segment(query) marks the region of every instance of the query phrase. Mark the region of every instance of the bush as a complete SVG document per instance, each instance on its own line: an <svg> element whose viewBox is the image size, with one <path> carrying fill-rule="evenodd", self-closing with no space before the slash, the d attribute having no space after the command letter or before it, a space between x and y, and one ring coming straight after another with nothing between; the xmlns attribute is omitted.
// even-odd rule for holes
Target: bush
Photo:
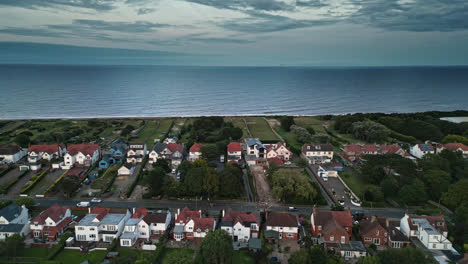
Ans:
<svg viewBox="0 0 468 264"><path fill-rule="evenodd" d="M35 175L32 177L33 181L33 182L21 190L21 194L24 194L29 192L32 188L33 187L44 177L48 174L50 167L49 167L43 171L39 176Z"/></svg>
<svg viewBox="0 0 468 264"><path fill-rule="evenodd" d="M70 233L64 233L60 238L59 244L51 250L48 254L47 259L50 260L51 260L56 257L65 246L66 240L73 235Z"/></svg>

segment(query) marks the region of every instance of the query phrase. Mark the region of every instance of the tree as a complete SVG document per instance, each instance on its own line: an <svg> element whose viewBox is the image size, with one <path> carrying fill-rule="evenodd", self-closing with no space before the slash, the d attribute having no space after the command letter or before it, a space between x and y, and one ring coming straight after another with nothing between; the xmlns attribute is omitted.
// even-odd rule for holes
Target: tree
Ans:
<svg viewBox="0 0 468 264"><path fill-rule="evenodd" d="M28 146L31 141L29 136L23 133L18 135L17 135L14 140L16 144L22 147L28 147Z"/></svg>
<svg viewBox="0 0 468 264"><path fill-rule="evenodd" d="M381 252L378 256L381 264L434 264L438 263L432 256L419 249L411 247L406 247L402 249L388 249Z"/></svg>
<svg viewBox="0 0 468 264"><path fill-rule="evenodd" d="M296 125L292 125L290 128L291 131L296 137L299 142L305 144L303 143L308 143L312 142L312 137L310 133L304 128Z"/></svg>
<svg viewBox="0 0 468 264"><path fill-rule="evenodd" d="M66 197L70 197L71 194L78 188L80 184L80 180L78 176L65 176L67 177L63 177L56 185L56 190L61 190L64 194Z"/></svg>
<svg viewBox="0 0 468 264"><path fill-rule="evenodd" d="M189 264L193 263L192 258L192 257L186 254L169 254L167 258L165 258L165 262L167 263L176 264Z"/></svg>
<svg viewBox="0 0 468 264"><path fill-rule="evenodd" d="M451 178L449 173L445 171L441 170L428 170L428 171L424 173L423 178L426 183L426 189L431 198L437 201L437 200L441 197L442 193L447 191L450 183Z"/></svg>
<svg viewBox="0 0 468 264"><path fill-rule="evenodd" d="M232 244L232 239L230 235L224 230L219 229L214 231L209 231L201 244L200 248L200 252L203 263L208 264L231 264L232 262L233 251Z"/></svg>
<svg viewBox="0 0 468 264"><path fill-rule="evenodd" d="M463 136L457 135L448 135L442 139L442 143L446 144L449 143L461 143L467 145L468 145L468 138ZM468 133L468 130L467 131Z"/></svg>
<svg viewBox="0 0 468 264"><path fill-rule="evenodd" d="M464 179L450 185L447 192L445 192L442 196L442 202L449 207L453 209L454 208L466 201L468 201L468 179Z"/></svg>
<svg viewBox="0 0 468 264"><path fill-rule="evenodd" d="M218 150L216 146L210 145L203 145L201 148L201 150L203 158L210 160L216 160L218 157Z"/></svg>
<svg viewBox="0 0 468 264"><path fill-rule="evenodd" d="M290 202L310 202L314 200L317 196L318 192L312 185L309 177L304 174L303 172L292 169L286 169L282 168L284 169L279 169L273 173L272 178L273 193L283 201Z"/></svg>
<svg viewBox="0 0 468 264"><path fill-rule="evenodd" d="M384 178L380 185L383 193L385 197L391 197L395 196L398 192L399 188L398 181L392 176L388 176Z"/></svg>
<svg viewBox="0 0 468 264"><path fill-rule="evenodd" d="M204 168L200 167L196 167L191 169L190 169L185 177L184 181L184 185L186 193L190 196L198 196L202 194L203 188L202 184L203 182L204 172Z"/></svg>
<svg viewBox="0 0 468 264"><path fill-rule="evenodd" d="M425 189L424 183L420 180L418 179L414 179L413 183L410 185L405 185L400 191L398 196L405 204L410 205L417 205L427 201L427 195Z"/></svg>
<svg viewBox="0 0 468 264"><path fill-rule="evenodd" d="M310 257L309 252L305 249L301 249L298 251L296 251L291 254L289 259L288 260L288 264L304 264L319 263L317 262L312 262L312 260Z"/></svg>
<svg viewBox="0 0 468 264"><path fill-rule="evenodd" d="M159 167L155 167L146 177L146 181L150 187L152 195L157 196L163 194L164 187L167 182L168 178L163 168Z"/></svg>
<svg viewBox="0 0 468 264"><path fill-rule="evenodd" d="M352 128L351 129L353 136L359 139L360 139L371 142L379 142L383 141L389 136L390 132L387 127L381 124L369 120L365 120L367 121L356 122L352 124Z"/></svg>
<svg viewBox="0 0 468 264"><path fill-rule="evenodd" d="M180 173L180 181L183 182L189 170L193 167L191 162L185 160L180 164L178 168L178 172Z"/></svg>
<svg viewBox="0 0 468 264"><path fill-rule="evenodd" d="M24 248L24 238L18 234L13 234L15 235L8 236L5 240L5 241L0 243L1 252L0 250L1 255L5 255L8 257L21 256L23 252Z"/></svg>
<svg viewBox="0 0 468 264"><path fill-rule="evenodd" d="M29 197L19 197L16 201L16 202L19 206L26 205L24 206L30 210L35 206L35 200Z"/></svg>
<svg viewBox="0 0 468 264"><path fill-rule="evenodd" d="M242 181L243 173L241 169L237 166L227 165L223 171L219 175L219 180L222 184L219 185L219 194L224 197L229 198L236 198L240 196L243 192L243 188Z"/></svg>
<svg viewBox="0 0 468 264"><path fill-rule="evenodd" d="M218 193L219 187L219 180L218 176L213 168L205 167L207 168L203 168L204 172L203 181L203 185L202 185L204 193L211 197L217 193Z"/></svg>
<svg viewBox="0 0 468 264"><path fill-rule="evenodd" d="M306 128L309 133L309 134L313 135L317 133L316 132L314 128L310 126L306 127Z"/></svg>
<svg viewBox="0 0 468 264"><path fill-rule="evenodd" d="M157 161L152 165L154 169L155 168L158 167L162 169L167 173L171 171L170 165L168 160L164 159L157 159Z"/></svg>
<svg viewBox="0 0 468 264"><path fill-rule="evenodd" d="M302 168L306 168L308 164L307 160L303 159L305 158L300 158L300 159L296 161L296 165Z"/></svg>
<svg viewBox="0 0 468 264"><path fill-rule="evenodd" d="M285 116L280 119L281 126L284 130L289 132L291 127L291 126L295 124L294 117L290 116Z"/></svg>

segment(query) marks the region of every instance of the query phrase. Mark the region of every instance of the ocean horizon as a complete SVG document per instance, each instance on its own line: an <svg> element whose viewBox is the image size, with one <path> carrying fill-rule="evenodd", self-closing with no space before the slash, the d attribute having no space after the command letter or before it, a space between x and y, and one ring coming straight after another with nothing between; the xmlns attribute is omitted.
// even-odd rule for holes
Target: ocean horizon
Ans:
<svg viewBox="0 0 468 264"><path fill-rule="evenodd" d="M244 67L239 66L170 66L126 65L44 65L2 64L0 68L0 119L98 118L120 118L218 116L294 115L313 116L317 115L378 112L393 113L464 110L468 109L468 66L418 66L358 67L340 66L333 67L301 66Z"/></svg>

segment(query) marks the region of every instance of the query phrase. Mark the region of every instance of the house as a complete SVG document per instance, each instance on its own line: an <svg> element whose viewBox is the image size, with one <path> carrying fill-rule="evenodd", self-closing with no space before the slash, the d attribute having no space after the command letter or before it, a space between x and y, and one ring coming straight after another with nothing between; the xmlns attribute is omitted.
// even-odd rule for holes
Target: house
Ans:
<svg viewBox="0 0 468 264"><path fill-rule="evenodd" d="M445 149L453 151L458 151L462 152L462 154L464 158L468 158L468 146L465 145L461 143L450 143L442 145L442 149Z"/></svg>
<svg viewBox="0 0 468 264"><path fill-rule="evenodd" d="M168 144L176 144L179 139L177 136L174 135L170 136L172 135L168 136L163 140L163 143Z"/></svg>
<svg viewBox="0 0 468 264"><path fill-rule="evenodd" d="M104 151L102 155L102 159L99 163L99 168L108 169L111 165L122 162L123 159L127 152L126 151L126 145L123 141L122 139L118 139L113 142L108 150Z"/></svg>
<svg viewBox="0 0 468 264"><path fill-rule="evenodd" d="M380 145L380 153L386 155L395 154L400 156L403 157L411 159L415 159L414 157L409 154L409 153L400 146L397 144L394 144L390 145Z"/></svg>
<svg viewBox="0 0 468 264"><path fill-rule="evenodd" d="M314 206L310 221L312 234L315 237L321 238L323 242L327 243L334 244L334 248L338 246L337 244L348 244L352 231L353 223L351 213L349 209L346 211L317 211Z"/></svg>
<svg viewBox="0 0 468 264"><path fill-rule="evenodd" d="M428 216L408 215L406 212L404 216L400 221L400 230L403 234L409 238L418 237L418 228L414 221L416 219L425 219L441 234L446 237L448 236L448 229L443 215L437 216Z"/></svg>
<svg viewBox="0 0 468 264"><path fill-rule="evenodd" d="M23 205L19 207L16 203L12 203L7 206L1 209L0 210L0 240L4 240L8 237L17 234L25 236L29 233L29 213L27 208Z"/></svg>
<svg viewBox="0 0 468 264"><path fill-rule="evenodd" d="M250 238L259 238L259 231L260 225L258 217L252 213L237 212L230 209L226 210L228 211L223 210L222 212L221 229L226 231L232 237L235 242L237 241L248 242Z"/></svg>
<svg viewBox="0 0 468 264"><path fill-rule="evenodd" d="M272 158L268 158L267 160L269 165L274 164L278 167L283 167L285 165L283 161L279 158L278 157L274 157Z"/></svg>
<svg viewBox="0 0 468 264"><path fill-rule="evenodd" d="M302 156L307 160L309 164L316 164L331 163L331 162L333 158L333 148L331 145L327 144L304 144L302 147Z"/></svg>
<svg viewBox="0 0 468 264"><path fill-rule="evenodd" d="M137 163L141 163L146 154L146 144L143 142L138 142L134 143L129 143L128 147L127 158L127 163L131 163L135 164Z"/></svg>
<svg viewBox="0 0 468 264"><path fill-rule="evenodd" d="M181 212L179 208L175 217L175 224L173 232L174 240L179 241L186 239L189 240L199 240L204 238L210 230L213 231L216 226L216 220L211 217L203 217L201 210L197 211L191 210L185 207Z"/></svg>
<svg viewBox="0 0 468 264"><path fill-rule="evenodd" d="M279 158L282 162L290 161L292 156L292 153L289 147L286 147L286 143L278 142L274 144L267 144L263 145L267 148L267 159L274 158Z"/></svg>
<svg viewBox="0 0 468 264"><path fill-rule="evenodd" d="M66 150L65 146L57 144L44 144L40 145L30 145L28 148L28 162L31 170L37 170L42 166L39 162L41 159L49 161L53 159L59 159L66 154Z"/></svg>
<svg viewBox="0 0 468 264"><path fill-rule="evenodd" d="M194 143L189 150L189 156L188 160L191 162L193 162L193 161L201 158L202 154L201 149L203 145L199 143Z"/></svg>
<svg viewBox="0 0 468 264"><path fill-rule="evenodd" d="M275 231L279 233L279 239L294 240L298 240L298 231L299 227L297 217L289 213L283 212L271 212L266 215L266 231L270 230Z"/></svg>
<svg viewBox="0 0 468 264"><path fill-rule="evenodd" d="M118 170L118 176L132 176L134 172L135 168L135 165L130 163L124 163Z"/></svg>
<svg viewBox="0 0 468 264"><path fill-rule="evenodd" d="M414 156L420 159L425 155L428 154L433 154L435 153L434 149L431 145L427 144L417 144L413 146L412 146L410 150L410 153Z"/></svg>
<svg viewBox="0 0 468 264"><path fill-rule="evenodd" d="M228 144L227 149L227 162L230 163L238 163L241 161L242 157L242 148L240 143L236 142L232 142Z"/></svg>
<svg viewBox="0 0 468 264"><path fill-rule="evenodd" d="M376 217L374 214L370 219L361 221L360 224L359 234L360 234L362 241L364 245L368 245L373 244L377 246L386 246L388 243L388 239L389 235L387 229L388 225L389 227L388 218L384 217Z"/></svg>
<svg viewBox="0 0 468 264"><path fill-rule="evenodd" d="M55 241L64 231L72 220L71 212L70 209L61 206L57 204L54 204L34 218L30 223L30 227L31 233L34 238L43 238L49 241Z"/></svg>
<svg viewBox="0 0 468 264"><path fill-rule="evenodd" d="M100 149L99 145L95 144L72 144L67 146L67 152L64 156L64 164L63 169L69 169L76 165L88 166L92 166L96 162L97 162L100 156Z"/></svg>
<svg viewBox="0 0 468 264"><path fill-rule="evenodd" d="M131 218L126 221L124 231L120 238L120 245L124 247L128 247L133 246L138 239L144 239L148 241L151 237L161 236L166 231L170 224L171 220L171 213L168 211L149 211L143 207L139 207L137 211L134 212Z"/></svg>
<svg viewBox="0 0 468 264"><path fill-rule="evenodd" d="M149 155L149 163L151 164L155 162L159 159L165 159L170 160L173 167L177 167L182 161L184 154L184 148L183 144L174 144L156 143Z"/></svg>
<svg viewBox="0 0 468 264"><path fill-rule="evenodd" d="M439 250L449 250L452 248L452 244L448 238L436 230L436 228L430 224L428 220L424 218L417 218L413 219L414 226L415 224L418 229L418 233L417 237L420 242L428 249Z"/></svg>
<svg viewBox="0 0 468 264"><path fill-rule="evenodd" d="M126 220L130 218L131 214L126 208L124 212L115 213L111 213L111 209L101 207L97 207L93 209L90 208L89 214L82 218L75 226L75 237L76 241L85 241L89 242L96 241L112 242L114 239L118 238L123 231Z"/></svg>
<svg viewBox="0 0 468 264"><path fill-rule="evenodd" d="M389 221L389 225L387 228L388 234L388 246L392 248L402 248L407 246L410 245L410 241L400 230L400 221Z"/></svg>
<svg viewBox="0 0 468 264"><path fill-rule="evenodd" d="M266 164L266 157L267 151L266 147L262 144L260 140L252 138L248 139L245 139L246 145L246 161L248 165L257 165Z"/></svg>
<svg viewBox="0 0 468 264"><path fill-rule="evenodd" d="M0 145L0 164L5 164L16 163L20 160L25 156L27 155L27 151L16 145Z"/></svg>
<svg viewBox="0 0 468 264"><path fill-rule="evenodd" d="M116 161L112 156L111 154L107 153L106 153L102 155L102 159L99 162L99 168L106 169L110 167L111 165L116 163Z"/></svg>
<svg viewBox="0 0 468 264"><path fill-rule="evenodd" d="M367 145L352 144L344 146L343 151L345 156L348 160L353 161L361 159L363 155L375 155L379 154L379 150L377 146L375 145Z"/></svg>
<svg viewBox="0 0 468 264"><path fill-rule="evenodd" d="M361 241L349 241L349 243L347 244L339 244L339 250L342 257L347 261L351 260L352 259L356 259L367 256L367 252L365 247Z"/></svg>

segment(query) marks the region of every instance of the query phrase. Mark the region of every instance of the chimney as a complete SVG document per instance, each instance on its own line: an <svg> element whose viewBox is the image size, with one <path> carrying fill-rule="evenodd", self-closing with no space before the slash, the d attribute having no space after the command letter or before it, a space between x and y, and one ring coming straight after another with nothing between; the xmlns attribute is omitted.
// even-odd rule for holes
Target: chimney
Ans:
<svg viewBox="0 0 468 264"><path fill-rule="evenodd" d="M313 215L317 214L316 213L316 209L314 204L313 211Z"/></svg>
<svg viewBox="0 0 468 264"><path fill-rule="evenodd" d="M351 214L351 211L349 206L348 208L348 214L352 215Z"/></svg>
<svg viewBox="0 0 468 264"><path fill-rule="evenodd" d="M199 210L200 218L202 218L202 210Z"/></svg>
<svg viewBox="0 0 468 264"><path fill-rule="evenodd" d="M386 222L385 220L386 228L390 227L389 226L389 218L387 217L385 218Z"/></svg>
<svg viewBox="0 0 468 264"><path fill-rule="evenodd" d="M88 207L88 212L90 215L91 211L91 207Z"/></svg>
<svg viewBox="0 0 468 264"><path fill-rule="evenodd" d="M177 211L177 215L181 214L180 213L180 208L178 208Z"/></svg>
<svg viewBox="0 0 468 264"><path fill-rule="evenodd" d="M134 206L132 209L132 213L135 214L136 210Z"/></svg>
<svg viewBox="0 0 468 264"><path fill-rule="evenodd" d="M372 215L371 218L371 222L375 222L376 220L376 215Z"/></svg>
<svg viewBox="0 0 468 264"><path fill-rule="evenodd" d="M225 210L223 208L222 212L222 216L224 219L225 214Z"/></svg>

